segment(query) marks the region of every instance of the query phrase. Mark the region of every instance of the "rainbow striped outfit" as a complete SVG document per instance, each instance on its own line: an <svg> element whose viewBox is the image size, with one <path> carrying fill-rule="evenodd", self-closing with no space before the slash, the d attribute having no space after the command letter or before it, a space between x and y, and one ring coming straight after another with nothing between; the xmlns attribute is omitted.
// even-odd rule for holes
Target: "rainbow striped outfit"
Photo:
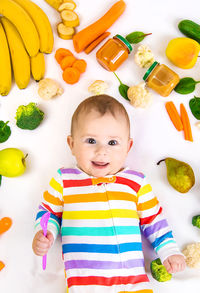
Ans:
<svg viewBox="0 0 200 293"><path fill-rule="evenodd" d="M57 175L51 179L48 190L44 192L43 199L36 217L36 232L41 229L40 224L41 216L48 211L52 213L47 227L53 234L55 238L61 229L64 263L67 277L66 282L70 293L128 293L132 292L143 293L153 293L152 289L150 289L149 280L145 272L141 238L141 231L150 242L162 261L170 255L180 253L166 220L161 214L162 209L153 193L150 185L143 174L126 168L113 176L109 175L102 178L93 178L77 168L62 168L57 171Z"/></svg>

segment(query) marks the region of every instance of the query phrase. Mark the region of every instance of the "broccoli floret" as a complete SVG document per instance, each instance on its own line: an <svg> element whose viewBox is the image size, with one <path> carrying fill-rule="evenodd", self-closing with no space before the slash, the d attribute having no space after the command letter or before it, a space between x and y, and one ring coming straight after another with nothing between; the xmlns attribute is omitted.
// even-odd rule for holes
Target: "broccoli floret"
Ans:
<svg viewBox="0 0 200 293"><path fill-rule="evenodd" d="M1 120L0 123L0 143L2 143L6 141L7 141L7 140L11 134L11 130L9 126L7 125L9 121L5 122Z"/></svg>
<svg viewBox="0 0 200 293"><path fill-rule="evenodd" d="M32 130L38 127L43 119L44 115L44 112L39 109L36 105L36 104L32 102L25 106L23 105L19 106L17 110L15 119L17 120L16 123L16 124L19 128L24 129Z"/></svg>
<svg viewBox="0 0 200 293"><path fill-rule="evenodd" d="M172 277L172 274L168 273L164 265L162 265L161 260L158 258L152 261L150 266L152 277L158 281L161 282L169 281Z"/></svg>
<svg viewBox="0 0 200 293"><path fill-rule="evenodd" d="M195 215L197 216L193 216L192 221L192 225L195 226L200 229L200 215Z"/></svg>

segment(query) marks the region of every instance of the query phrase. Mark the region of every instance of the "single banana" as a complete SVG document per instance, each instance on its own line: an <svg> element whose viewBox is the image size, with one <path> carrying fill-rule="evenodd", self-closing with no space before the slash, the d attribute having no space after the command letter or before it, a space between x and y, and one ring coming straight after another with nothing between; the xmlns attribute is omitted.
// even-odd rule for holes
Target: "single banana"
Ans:
<svg viewBox="0 0 200 293"><path fill-rule="evenodd" d="M24 46L23 40L22 39L16 28L7 18L3 17L1 19L7 38L10 50L12 65L15 81L19 89L23 89L26 88L30 80L30 59L28 54Z"/></svg>
<svg viewBox="0 0 200 293"><path fill-rule="evenodd" d="M0 22L0 94L3 95L3 96L8 94L11 88L12 78L11 67L10 54L8 45L6 37L2 24Z"/></svg>
<svg viewBox="0 0 200 293"><path fill-rule="evenodd" d="M40 52L36 55L37 56L31 57L31 71L33 78L37 81L41 80L44 76L45 72L45 61L44 54Z"/></svg>
<svg viewBox="0 0 200 293"><path fill-rule="evenodd" d="M37 29L40 40L40 52L47 53L51 53L53 48L54 39L53 38L53 34L52 30L51 25L47 16L41 8L30 0L13 0L22 7L28 13L32 20L35 25L36 29Z"/></svg>
<svg viewBox="0 0 200 293"><path fill-rule="evenodd" d="M15 25L23 40L25 46L28 52L31 57L36 55L38 53L39 49L40 42L38 33L36 28L30 16L29 15L22 7L12 0L0 0L0 14L1 14L7 18Z"/></svg>

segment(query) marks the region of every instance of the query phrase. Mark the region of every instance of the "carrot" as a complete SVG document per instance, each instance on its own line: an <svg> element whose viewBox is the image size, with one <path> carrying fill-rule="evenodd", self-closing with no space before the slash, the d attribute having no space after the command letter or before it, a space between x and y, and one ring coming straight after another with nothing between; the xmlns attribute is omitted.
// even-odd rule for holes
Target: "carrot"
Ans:
<svg viewBox="0 0 200 293"><path fill-rule="evenodd" d="M96 48L100 43L101 42L110 35L110 32L105 32L102 34L97 38L90 44L89 45L89 46L84 49L84 51L87 55L88 54Z"/></svg>
<svg viewBox="0 0 200 293"><path fill-rule="evenodd" d="M73 64L72 67L78 69L80 73L84 73L86 70L87 64L85 60L81 59L78 59L80 60L76 60Z"/></svg>
<svg viewBox="0 0 200 293"><path fill-rule="evenodd" d="M171 101L167 102L165 104L166 109L171 120L176 129L179 131L183 130L183 125L181 119L175 106L173 102Z"/></svg>
<svg viewBox="0 0 200 293"><path fill-rule="evenodd" d="M0 263L0 272L5 266L5 265L1 260Z"/></svg>
<svg viewBox="0 0 200 293"><path fill-rule="evenodd" d="M55 54L55 58L56 60L60 65L61 60L66 56L73 56L72 52L69 50L64 48L61 48L57 49L57 50Z"/></svg>
<svg viewBox="0 0 200 293"><path fill-rule="evenodd" d="M60 65L62 69L63 70L68 67L71 67L76 60L77 59L73 56L67 56L65 57L61 60Z"/></svg>
<svg viewBox="0 0 200 293"><path fill-rule="evenodd" d="M191 127L189 118L186 110L184 105L181 102L180 107L180 114L183 125L184 134L185 140L191 141L192 142L193 140Z"/></svg>
<svg viewBox="0 0 200 293"><path fill-rule="evenodd" d="M78 82L78 81L80 77L80 71L79 73L78 69L71 67L67 67L63 72L63 79L66 83L70 84L74 84L74 83Z"/></svg>
<svg viewBox="0 0 200 293"><path fill-rule="evenodd" d="M119 0L121 1L116 2L104 15L95 22L90 25L73 36L73 44L76 52L78 53L82 51L90 44L101 35L109 28L111 27L113 23L117 20L124 11L126 6L125 2L123 0Z"/></svg>

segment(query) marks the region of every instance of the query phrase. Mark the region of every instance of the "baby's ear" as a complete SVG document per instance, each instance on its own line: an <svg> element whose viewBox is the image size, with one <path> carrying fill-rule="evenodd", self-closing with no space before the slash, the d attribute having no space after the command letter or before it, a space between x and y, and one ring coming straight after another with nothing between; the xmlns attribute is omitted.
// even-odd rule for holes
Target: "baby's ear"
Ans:
<svg viewBox="0 0 200 293"><path fill-rule="evenodd" d="M131 138L129 139L128 148L128 153L132 147L133 143L133 139Z"/></svg>
<svg viewBox="0 0 200 293"><path fill-rule="evenodd" d="M73 146L74 144L73 139L71 135L70 135L68 136L67 137L67 142L72 152Z"/></svg>

